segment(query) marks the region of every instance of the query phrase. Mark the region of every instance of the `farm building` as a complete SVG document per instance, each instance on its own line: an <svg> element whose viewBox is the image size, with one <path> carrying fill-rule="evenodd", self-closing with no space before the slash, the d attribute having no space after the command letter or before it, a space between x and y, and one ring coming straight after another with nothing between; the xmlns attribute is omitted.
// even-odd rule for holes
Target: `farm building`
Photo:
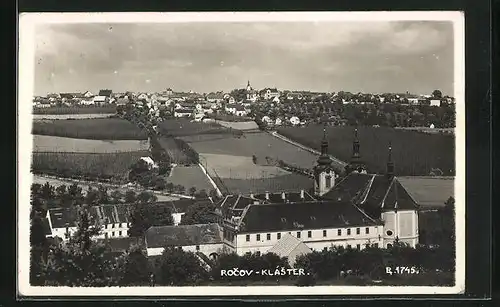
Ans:
<svg viewBox="0 0 500 307"><path fill-rule="evenodd" d="M328 143L325 131L321 147L321 154L313 168L314 178L314 191L313 196L305 191L284 193L268 193L257 195L228 195L218 204L217 215L223 230L224 245L231 251L240 255L256 252L266 253L274 248L285 234L290 234L309 248L317 251L336 246L350 247L361 249L368 246L391 247L395 241L405 242L414 248L418 243L418 204L394 174L394 163L391 156L391 146L388 155L386 174L368 174L359 152L360 146L356 133L353 145L352 160L346 168L347 174L340 178L332 166L333 162L328 154Z"/></svg>
<svg viewBox="0 0 500 307"><path fill-rule="evenodd" d="M224 248L220 229L218 224L213 223L211 224L204 224L190 225L174 226L152 227L147 230L145 240L148 257L161 255L165 247L179 247L186 251L196 252L200 252L212 258L215 258L222 253Z"/></svg>
<svg viewBox="0 0 500 307"><path fill-rule="evenodd" d="M94 206L90 208L90 215L94 217L102 227L101 232L97 239L104 239L127 238L131 221L130 216L134 206L130 204L118 204L116 205L106 205ZM54 208L47 211L47 218L49 229L47 232L47 237L58 237L66 241L77 229L76 225L77 217L77 213L76 208ZM211 201L208 199L181 199L181 200L158 202L148 208L154 213L169 210L174 221L174 225L178 225L182 216L190 206ZM155 226L163 226L161 221L150 221Z"/></svg>

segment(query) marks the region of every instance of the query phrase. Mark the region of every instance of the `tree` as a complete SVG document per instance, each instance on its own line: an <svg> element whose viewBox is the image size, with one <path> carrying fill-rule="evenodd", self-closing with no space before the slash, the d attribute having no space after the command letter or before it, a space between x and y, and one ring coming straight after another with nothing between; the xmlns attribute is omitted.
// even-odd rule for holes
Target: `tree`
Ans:
<svg viewBox="0 0 500 307"><path fill-rule="evenodd" d="M106 246L92 239L100 233L101 229L96 220L89 214L88 207L85 205L78 208L77 229L75 233L71 236L66 244L60 244L53 247L50 252L47 267L46 266L47 285L58 286L77 286L81 287L110 286L116 284L116 280L112 277L116 274L116 269L115 264L105 257L106 250Z"/></svg>
<svg viewBox="0 0 500 307"><path fill-rule="evenodd" d="M130 221L129 234L130 237L143 237L148 228L151 227L153 219L152 218L153 216L151 208L154 208L153 204L156 202L156 197L154 194L147 192L141 192L138 196L136 201L133 204L133 208L130 217L131 223ZM164 216L162 218L160 215L159 219L163 221L163 220L169 218ZM171 215L170 213L170 218L172 218ZM173 225L173 219L172 222Z"/></svg>
<svg viewBox="0 0 500 307"><path fill-rule="evenodd" d="M432 97L437 99L441 99L442 97L443 96L441 91L437 89L432 92Z"/></svg>
<svg viewBox="0 0 500 307"><path fill-rule="evenodd" d="M205 224L213 222L214 216L213 217L216 207L213 203L209 202L201 202L188 207L185 214L182 216L180 224L182 225Z"/></svg>
<svg viewBox="0 0 500 307"><path fill-rule="evenodd" d="M166 184L166 188L169 193L172 193L174 191L175 187L176 186L172 183L170 182Z"/></svg>
<svg viewBox="0 0 500 307"><path fill-rule="evenodd" d="M205 189L203 189L201 190L196 193L195 194L195 198L201 199L205 199L209 196L208 195Z"/></svg>
<svg viewBox="0 0 500 307"><path fill-rule="evenodd" d="M68 194L71 199L73 207L74 206L78 206L83 204L84 196L83 198L82 188L80 187L75 183L71 185L70 185L68 189Z"/></svg>
<svg viewBox="0 0 500 307"><path fill-rule="evenodd" d="M122 192L119 191L121 190L113 190L110 195L110 199L112 203L117 204L121 203L124 196Z"/></svg>
<svg viewBox="0 0 500 307"><path fill-rule="evenodd" d="M179 248L171 247L167 247L162 254L158 264L157 270L155 272L157 285L168 286L172 286L193 285L207 278L208 274L201 264L199 259L191 252L186 252Z"/></svg>
<svg viewBox="0 0 500 307"><path fill-rule="evenodd" d="M136 201L137 197L136 193L134 191L130 190L128 190L125 194L125 203L132 203Z"/></svg>
<svg viewBox="0 0 500 307"><path fill-rule="evenodd" d="M99 195L98 191L89 186L85 198L85 204L93 206L97 205L99 202Z"/></svg>
<svg viewBox="0 0 500 307"><path fill-rule="evenodd" d="M147 286L150 280L150 276L152 272L152 268L149 262L146 254L142 248L138 245L133 245L128 252L124 255L118 260L120 264L118 270L120 273L119 281L118 282L119 286Z"/></svg>
<svg viewBox="0 0 500 307"><path fill-rule="evenodd" d="M99 184L97 194L98 192L98 200L99 204L108 204L110 201L108 193L108 189L104 186Z"/></svg>
<svg viewBox="0 0 500 307"><path fill-rule="evenodd" d="M54 187L49 184L49 182L46 182L41 188L41 198L45 200L50 200L54 199L55 195L55 192Z"/></svg>
<svg viewBox="0 0 500 307"><path fill-rule="evenodd" d="M191 187L189 190L189 195L194 196L196 192L196 187Z"/></svg>

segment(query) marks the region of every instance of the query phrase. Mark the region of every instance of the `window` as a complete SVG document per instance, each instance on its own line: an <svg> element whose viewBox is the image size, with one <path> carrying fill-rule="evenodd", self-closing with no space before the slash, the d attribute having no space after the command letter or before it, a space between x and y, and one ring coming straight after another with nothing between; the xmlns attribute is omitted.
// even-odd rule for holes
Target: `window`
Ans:
<svg viewBox="0 0 500 307"><path fill-rule="evenodd" d="M246 242L249 242L250 240L250 235L246 235Z"/></svg>
<svg viewBox="0 0 500 307"><path fill-rule="evenodd" d="M113 238L115 236L115 232L113 230L112 235Z"/></svg>
<svg viewBox="0 0 500 307"><path fill-rule="evenodd" d="M369 227L366 227L365 230L365 234L369 234Z"/></svg>
<svg viewBox="0 0 500 307"><path fill-rule="evenodd" d="M115 228L115 224L113 222L112 227L113 228Z"/></svg>
<svg viewBox="0 0 500 307"><path fill-rule="evenodd" d="M341 236L342 234L342 230L340 229L339 228L337 232L338 236Z"/></svg>
<svg viewBox="0 0 500 307"><path fill-rule="evenodd" d="M312 236L312 232L310 231L308 231L308 238L311 238Z"/></svg>
<svg viewBox="0 0 500 307"><path fill-rule="evenodd" d="M277 239L280 240L281 238L281 233L277 233Z"/></svg>
<svg viewBox="0 0 500 307"><path fill-rule="evenodd" d="M328 175L325 177L325 184L326 188L330 188L331 186L331 177L332 176Z"/></svg>
<svg viewBox="0 0 500 307"><path fill-rule="evenodd" d="M301 238L301 232L297 232L297 238Z"/></svg>
<svg viewBox="0 0 500 307"><path fill-rule="evenodd" d="M359 244L356 245L357 250L360 250L361 249L361 245Z"/></svg>
<svg viewBox="0 0 500 307"><path fill-rule="evenodd" d="M387 244L387 248L392 248L392 244Z"/></svg>
<svg viewBox="0 0 500 307"><path fill-rule="evenodd" d="M196 245L196 251L199 251L200 250L200 246L198 245Z"/></svg>
<svg viewBox="0 0 500 307"><path fill-rule="evenodd" d="M256 236L256 240L259 241L261 240L260 234L257 234Z"/></svg>
<svg viewBox="0 0 500 307"><path fill-rule="evenodd" d="M261 256L261 252L259 251L257 251L256 254L257 256Z"/></svg>
<svg viewBox="0 0 500 307"><path fill-rule="evenodd" d="M359 235L360 235L360 228L356 228L356 234Z"/></svg>
<svg viewBox="0 0 500 307"><path fill-rule="evenodd" d="M106 230L108 225L106 224L105 224L104 227Z"/></svg>
<svg viewBox="0 0 500 307"><path fill-rule="evenodd" d="M347 247L347 249L351 249L351 245L348 244Z"/></svg>
<svg viewBox="0 0 500 307"><path fill-rule="evenodd" d="M347 229L347 235L351 235L351 229Z"/></svg>
<svg viewBox="0 0 500 307"><path fill-rule="evenodd" d="M327 252L325 251L328 251L328 249L329 248L325 247L324 246L323 251Z"/></svg>
<svg viewBox="0 0 500 307"><path fill-rule="evenodd" d="M271 240L271 234L267 234L267 239L268 241Z"/></svg>
<svg viewBox="0 0 500 307"><path fill-rule="evenodd" d="M323 237L326 237L327 235L327 231L325 230L323 230Z"/></svg>
<svg viewBox="0 0 500 307"><path fill-rule="evenodd" d="M393 234L394 233L390 230L387 230L386 233L388 236L392 236Z"/></svg>
<svg viewBox="0 0 500 307"><path fill-rule="evenodd" d="M373 246L373 247L378 248L379 246L379 244L378 243L374 243Z"/></svg>
<svg viewBox="0 0 500 307"><path fill-rule="evenodd" d="M122 236L122 231L119 231L119 236Z"/></svg>

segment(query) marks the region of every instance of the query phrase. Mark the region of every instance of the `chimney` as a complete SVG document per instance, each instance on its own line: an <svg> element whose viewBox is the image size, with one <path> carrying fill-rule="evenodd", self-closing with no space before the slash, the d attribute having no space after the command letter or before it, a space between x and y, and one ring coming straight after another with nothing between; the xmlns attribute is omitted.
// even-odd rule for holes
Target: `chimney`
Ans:
<svg viewBox="0 0 500 307"><path fill-rule="evenodd" d="M269 193L267 190L265 193L265 199L268 200L269 200Z"/></svg>
<svg viewBox="0 0 500 307"><path fill-rule="evenodd" d="M305 198L304 194L304 190L302 189L300 192L300 198L303 200Z"/></svg>
<svg viewBox="0 0 500 307"><path fill-rule="evenodd" d="M286 201L286 196L285 192L282 192L281 195L282 200L285 201Z"/></svg>

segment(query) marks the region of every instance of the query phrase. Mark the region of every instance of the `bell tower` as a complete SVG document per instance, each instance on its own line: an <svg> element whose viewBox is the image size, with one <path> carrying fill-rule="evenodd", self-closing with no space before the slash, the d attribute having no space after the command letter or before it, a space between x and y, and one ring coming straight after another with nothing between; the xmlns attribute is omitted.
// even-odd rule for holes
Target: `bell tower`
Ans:
<svg viewBox="0 0 500 307"><path fill-rule="evenodd" d="M347 173L349 173L353 172L365 174L367 173L365 164L364 163L361 158L360 149L360 143L358 137L358 130L359 129L355 128L354 133L353 147L351 159L348 166L346 167Z"/></svg>
<svg viewBox="0 0 500 307"><path fill-rule="evenodd" d="M326 127L324 127L323 132L323 139L321 145L321 154L317 161L317 163L314 168L314 192L316 196L322 196L328 192L335 184L336 175L334 170L332 166L332 161L328 153L328 144L326 132Z"/></svg>

